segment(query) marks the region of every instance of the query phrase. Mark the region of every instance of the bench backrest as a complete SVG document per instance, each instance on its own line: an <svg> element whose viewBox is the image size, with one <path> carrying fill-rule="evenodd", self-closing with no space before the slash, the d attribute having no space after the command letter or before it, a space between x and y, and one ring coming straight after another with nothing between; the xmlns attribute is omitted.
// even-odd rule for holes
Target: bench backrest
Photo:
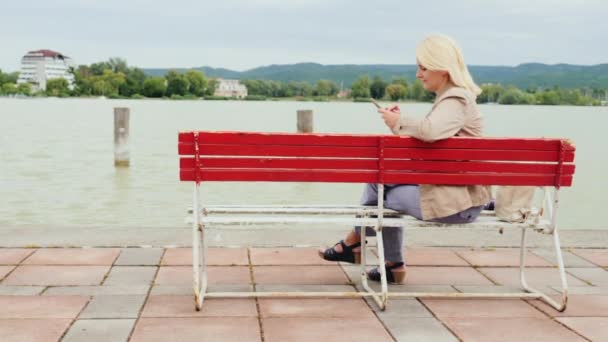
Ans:
<svg viewBox="0 0 608 342"><path fill-rule="evenodd" d="M286 133L218 132L195 131L179 133L180 181L269 181L382 183L472 185L504 185L571 186L575 169L574 160L575 148L569 141L560 139L498 138L473 138L455 137L433 143L426 143L410 137L387 135L304 134Z"/></svg>

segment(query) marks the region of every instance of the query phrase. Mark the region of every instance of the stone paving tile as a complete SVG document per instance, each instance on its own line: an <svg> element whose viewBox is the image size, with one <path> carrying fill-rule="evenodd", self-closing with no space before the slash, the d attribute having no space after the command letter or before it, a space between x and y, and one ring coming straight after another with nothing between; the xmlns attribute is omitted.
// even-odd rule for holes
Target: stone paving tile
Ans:
<svg viewBox="0 0 608 342"><path fill-rule="evenodd" d="M75 296L0 296L0 319L15 319L28 318L39 319L62 318L75 318L89 300L89 297Z"/></svg>
<svg viewBox="0 0 608 342"><path fill-rule="evenodd" d="M112 265L120 253L120 249L112 248L46 248L44 249L39 249L24 261L23 264L30 265Z"/></svg>
<svg viewBox="0 0 608 342"><path fill-rule="evenodd" d="M447 292L445 293L458 292L450 285L424 285L410 284L406 278L406 284L388 284L388 288L390 292ZM361 283L360 268L357 266L343 266L344 271L350 280L356 287L360 291L365 291ZM380 284L381 283L369 280L368 283L373 290L380 291Z"/></svg>
<svg viewBox="0 0 608 342"><path fill-rule="evenodd" d="M267 342L277 342L288 341L292 342L305 341L343 341L346 333L348 337L348 341L354 342L355 341L367 342L372 341L393 341L390 335L378 320L374 318L350 317L347 319L342 318L314 317L273 317L261 319L264 332L264 340Z"/></svg>
<svg viewBox="0 0 608 342"><path fill-rule="evenodd" d="M444 326L436 319L431 317L427 318L413 317L405 319L398 317L389 317L382 320L384 324L396 341L401 342L417 342L422 341L445 342L455 342L459 340Z"/></svg>
<svg viewBox="0 0 608 342"><path fill-rule="evenodd" d="M146 298L146 295L113 295L109 296L94 296L83 312L79 315L79 319L105 319L114 318L118 319L127 318L137 318Z"/></svg>
<svg viewBox="0 0 608 342"><path fill-rule="evenodd" d="M456 253L465 259L474 266L482 266L494 267L511 266L515 267L520 265L520 252L519 248L498 248L496 249L484 249L458 250ZM534 267L546 267L553 266L549 262L538 256L528 251L526 255L526 265Z"/></svg>
<svg viewBox="0 0 608 342"><path fill-rule="evenodd" d="M0 296L5 295L27 295L32 296L41 294L46 287L40 286L0 286Z"/></svg>
<svg viewBox="0 0 608 342"><path fill-rule="evenodd" d="M27 257L38 249L28 249L6 248L0 248L0 265L16 265L23 261Z"/></svg>
<svg viewBox="0 0 608 342"><path fill-rule="evenodd" d="M407 275L406 282L411 285L492 285L491 281L487 279L481 274L471 267L442 267L439 269L436 267L424 267L412 266L407 268Z"/></svg>
<svg viewBox="0 0 608 342"><path fill-rule="evenodd" d="M600 286L608 286L608 271L598 267L593 268L571 268L567 269L567 273L568 273L580 279L593 285Z"/></svg>
<svg viewBox="0 0 608 342"><path fill-rule="evenodd" d="M79 319L70 328L66 335L60 342L79 342L83 341L90 342L106 342L110 341L115 342L124 342L128 341L129 336L135 323L135 319Z"/></svg>
<svg viewBox="0 0 608 342"><path fill-rule="evenodd" d="M287 298L275 299L263 298L258 300L261 317L329 317L344 317L375 318L373 312L363 299L333 298Z"/></svg>
<svg viewBox="0 0 608 342"><path fill-rule="evenodd" d="M573 295L608 295L608 287L586 286L568 286L568 294ZM558 293L561 293L561 290L559 286L550 287Z"/></svg>
<svg viewBox="0 0 608 342"><path fill-rule="evenodd" d="M251 261L253 265L335 265L335 262L327 261L318 256L318 248L250 248Z"/></svg>
<svg viewBox="0 0 608 342"><path fill-rule="evenodd" d="M319 292L357 292L356 288L350 285L308 285L286 284L260 284L256 285L256 292L294 292L298 291Z"/></svg>
<svg viewBox="0 0 608 342"><path fill-rule="evenodd" d="M161 258L164 252L164 248L122 248L120 254L118 258L113 264L123 266L159 266Z"/></svg>
<svg viewBox="0 0 608 342"><path fill-rule="evenodd" d="M490 318L452 317L444 319L444 323L462 340L468 342L483 341L503 342L522 341L547 342L557 342L562 341L566 342L585 341L585 340L558 323L547 318L532 318L528 317L510 318Z"/></svg>
<svg viewBox="0 0 608 342"><path fill-rule="evenodd" d="M169 341L192 342L223 342L227 341L250 342L257 342L261 341L261 335L259 327L258 319L254 317L205 317L201 318L141 318L136 325L130 342L164 342Z"/></svg>
<svg viewBox="0 0 608 342"><path fill-rule="evenodd" d="M0 341L11 342L45 342L58 341L63 334L68 328L71 323L72 319L0 319Z"/></svg>
<svg viewBox="0 0 608 342"><path fill-rule="evenodd" d="M8 277L3 280L3 285L29 285L52 286L81 285L99 285L102 281L110 266L31 266L18 266Z"/></svg>
<svg viewBox="0 0 608 342"><path fill-rule="evenodd" d="M246 248L208 248L207 253L207 259L208 257L207 265L233 266L234 265L249 265L248 253ZM163 265L171 266L192 265L193 260L191 248L172 248L166 250L161 263Z"/></svg>
<svg viewBox="0 0 608 342"><path fill-rule="evenodd" d="M127 285L128 286L65 286L49 287L42 295L84 295L89 296L112 295L144 295L148 293L150 285L135 285L131 286Z"/></svg>
<svg viewBox="0 0 608 342"><path fill-rule="evenodd" d="M446 248L418 247L414 247L405 249L405 258L407 266L470 266L468 262L462 258L453 250Z"/></svg>
<svg viewBox="0 0 608 342"><path fill-rule="evenodd" d="M157 270L157 266L113 266L103 284L104 285L148 285L152 283Z"/></svg>
<svg viewBox="0 0 608 342"><path fill-rule="evenodd" d="M591 262L596 265L604 267L608 267L608 249L573 249L572 252L577 255Z"/></svg>
<svg viewBox="0 0 608 342"><path fill-rule="evenodd" d="M608 317L608 296L596 295L570 295L568 298L568 302L566 310L561 313L539 300L528 300L529 303L543 311L551 317L580 317L584 316L591 317ZM550 296L556 300L560 298L557 296Z"/></svg>
<svg viewBox="0 0 608 342"><path fill-rule="evenodd" d="M563 317L557 319L558 321L585 337L592 341L608 341L608 317Z"/></svg>
<svg viewBox="0 0 608 342"><path fill-rule="evenodd" d="M342 285L350 283L348 279L340 267L336 265L332 266L297 266L257 266L253 268L254 272L254 279L256 284L303 284L326 285Z"/></svg>
<svg viewBox="0 0 608 342"><path fill-rule="evenodd" d="M459 285L454 287L460 292L467 293L465 292L474 293L519 293L524 292L520 286L504 286L500 285L484 286L461 286ZM548 293L551 294L559 293L559 291L553 288L547 287Z"/></svg>
<svg viewBox="0 0 608 342"><path fill-rule="evenodd" d="M409 319L410 318L430 318L434 316L422 305L420 301L414 298L389 298L387 305L386 310L382 311L372 298L367 297L366 300L371 308L381 320L385 322L386 319L393 318Z"/></svg>
<svg viewBox="0 0 608 342"><path fill-rule="evenodd" d="M443 320L450 317L455 318L499 318L528 317L541 318L545 317L541 312L535 309L522 300L517 299L438 299L424 298L420 300L438 317Z"/></svg>
<svg viewBox="0 0 608 342"><path fill-rule="evenodd" d="M557 268L531 268L526 270L526 278L529 285L538 287L551 286L561 286L561 280ZM501 285L512 286L520 286L519 268L479 268L480 271ZM584 286L589 284L587 284L567 274L566 279L569 286Z"/></svg>
<svg viewBox="0 0 608 342"><path fill-rule="evenodd" d="M562 250L562 254L564 261L565 267L596 267L598 266L566 250ZM533 249L532 252L546 260L553 265L556 266L558 265L554 250L550 249L542 249Z"/></svg>
<svg viewBox="0 0 608 342"><path fill-rule="evenodd" d="M0 281L9 273L17 266L0 266Z"/></svg>
<svg viewBox="0 0 608 342"><path fill-rule="evenodd" d="M142 317L257 317L257 311L255 299L241 298L209 298L204 300L203 305L200 312L195 310L194 299L193 295L187 296L162 295L158 296L154 295L149 297L142 312Z"/></svg>
<svg viewBox="0 0 608 342"><path fill-rule="evenodd" d="M156 285L152 287L150 295L160 295L193 296L194 294L192 285L186 286L160 285ZM208 292L253 292L253 285L232 285L212 284L208 286Z"/></svg>
<svg viewBox="0 0 608 342"><path fill-rule="evenodd" d="M208 280L209 284L249 284L251 281L249 267L243 266L210 266L208 269ZM154 285L188 285L192 286L193 282L193 270L191 266L161 266L159 270Z"/></svg>

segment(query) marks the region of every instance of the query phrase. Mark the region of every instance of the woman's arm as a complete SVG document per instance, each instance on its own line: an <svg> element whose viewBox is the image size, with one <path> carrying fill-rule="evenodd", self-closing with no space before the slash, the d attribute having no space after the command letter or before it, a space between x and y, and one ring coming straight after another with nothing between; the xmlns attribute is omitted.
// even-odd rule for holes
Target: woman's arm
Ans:
<svg viewBox="0 0 608 342"><path fill-rule="evenodd" d="M421 119L414 118L404 115L395 121L391 113L385 110L379 110L383 115L385 122L395 135L402 135L411 136L426 142L432 142L454 136L464 127L465 121L465 109L466 103L464 99L457 97L451 97L441 100L425 118Z"/></svg>

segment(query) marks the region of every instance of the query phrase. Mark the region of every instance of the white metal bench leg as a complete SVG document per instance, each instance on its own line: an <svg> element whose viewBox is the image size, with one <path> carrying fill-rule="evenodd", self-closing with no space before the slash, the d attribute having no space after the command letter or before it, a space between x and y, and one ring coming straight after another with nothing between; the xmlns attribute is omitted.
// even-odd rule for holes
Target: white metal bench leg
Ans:
<svg viewBox="0 0 608 342"><path fill-rule="evenodd" d="M194 188L193 201L193 240L192 245L193 267L193 273L194 277L193 282L195 305L196 310L200 311L204 300L207 288L206 259L206 249L204 227L201 223L200 216L200 197L199 186L197 183Z"/></svg>
<svg viewBox="0 0 608 342"><path fill-rule="evenodd" d="M526 233L527 229L523 228L522 231L522 235L520 249L520 280L522 288L527 292L539 295L539 299L540 299L561 313L566 309L567 301L567 293L568 289L562 253L557 230L553 230L553 244L555 249L559 272L562 286L562 290L560 303L557 302L544 293L536 289L529 286L526 280L525 275L526 244Z"/></svg>

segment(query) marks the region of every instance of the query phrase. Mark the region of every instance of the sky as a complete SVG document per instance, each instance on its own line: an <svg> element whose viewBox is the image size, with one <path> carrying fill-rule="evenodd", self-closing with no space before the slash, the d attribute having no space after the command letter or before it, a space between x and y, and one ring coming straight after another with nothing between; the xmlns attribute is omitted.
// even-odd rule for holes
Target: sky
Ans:
<svg viewBox="0 0 608 342"><path fill-rule="evenodd" d="M72 57L77 64L89 64L117 57L126 59L129 65L145 68L184 68L204 66L219 67L241 71L265 65L310 62L325 64L415 64L415 46L426 36L433 33L442 33L453 37L461 47L468 65L515 65L531 62L551 64L562 63L586 65L608 63L608 0L436 0L420 1L398 0L164 0L0 0L0 70L18 71L21 57L30 50L51 49Z"/></svg>

